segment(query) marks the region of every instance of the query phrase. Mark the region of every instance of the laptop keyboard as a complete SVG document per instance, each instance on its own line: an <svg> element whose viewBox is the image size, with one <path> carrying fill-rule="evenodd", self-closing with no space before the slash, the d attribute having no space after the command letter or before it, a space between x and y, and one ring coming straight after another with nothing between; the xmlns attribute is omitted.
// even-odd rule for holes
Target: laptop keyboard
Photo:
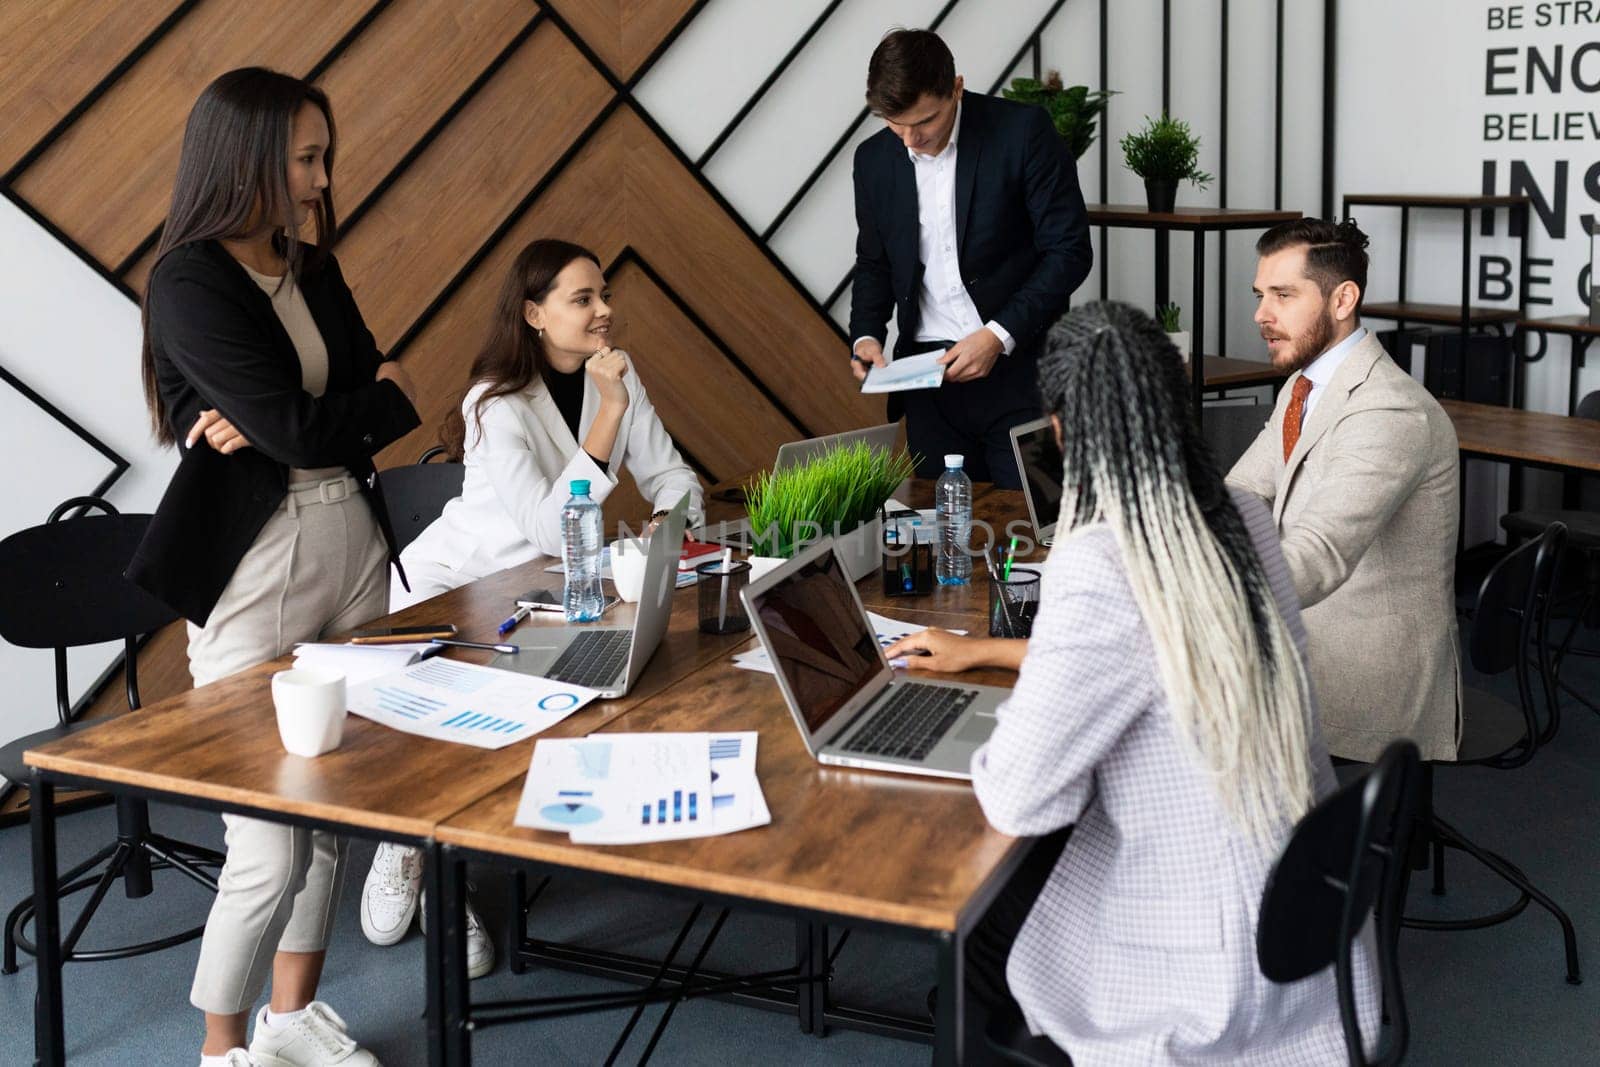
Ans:
<svg viewBox="0 0 1600 1067"><path fill-rule="evenodd" d="M907 684L898 687L888 701L881 705L868 721L843 748L849 752L916 760L923 759L950 729L961 714L976 698L978 692L938 686Z"/></svg>
<svg viewBox="0 0 1600 1067"><path fill-rule="evenodd" d="M588 631L578 635L558 658L546 675L549 679L592 688L603 688L615 681L629 651L632 633L626 630Z"/></svg>

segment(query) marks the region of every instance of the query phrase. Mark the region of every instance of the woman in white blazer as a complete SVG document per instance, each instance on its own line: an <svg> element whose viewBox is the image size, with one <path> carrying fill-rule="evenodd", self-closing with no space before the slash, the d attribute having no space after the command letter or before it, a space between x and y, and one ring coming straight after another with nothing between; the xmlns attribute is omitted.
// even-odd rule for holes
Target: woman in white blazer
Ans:
<svg viewBox="0 0 1600 1067"><path fill-rule="evenodd" d="M968 941L968 986L982 1009L1018 1016L1081 1064L1340 1064L1346 1056L1332 969L1287 986L1270 983L1255 964L1255 930L1264 882L1297 819L1336 787L1302 664L1304 633L1269 509L1248 493L1231 497L1192 420L1182 363L1153 321L1123 304L1095 304L1073 311L1051 330L1039 367L1041 393L1063 445L1065 497L1054 548L1044 568L1041 604L1013 694L999 710L992 739L973 757L974 791L992 825L1009 835L1045 837ZM907 662L918 667L1013 658L1023 643L995 645L930 631L889 652L934 651ZM1369 1040L1377 1035L1378 1002L1369 925L1355 951L1358 1016Z"/></svg>
<svg viewBox="0 0 1600 1067"><path fill-rule="evenodd" d="M400 555L412 587L409 593L392 584L390 605L397 609L542 555L561 555L560 513L575 478L590 481L592 498L602 504L626 467L659 517L688 492L692 525L701 508L702 492L697 476L681 457L656 412L626 353L609 347L612 314L598 259L592 252L566 241L543 239L532 242L519 254L500 296L491 335L472 367L462 404L447 419L442 434L447 451L464 458L463 492Z"/></svg>
<svg viewBox="0 0 1600 1067"><path fill-rule="evenodd" d="M473 363L460 407L446 419L442 435L447 451L464 459L463 491L400 555L412 589L391 583L391 608L396 610L501 570L562 551L560 515L575 478L589 481L591 497L602 504L626 467L653 508L652 525L687 492L691 519L701 513L701 488L695 473L685 464L653 407L626 353L610 348L611 298L595 253L566 241L541 238L523 248L502 288L488 340ZM418 912L423 860L418 850L381 843L364 887L361 912L363 932L376 945L399 942ZM473 908L468 908L468 973L475 978L493 969L494 949Z"/></svg>

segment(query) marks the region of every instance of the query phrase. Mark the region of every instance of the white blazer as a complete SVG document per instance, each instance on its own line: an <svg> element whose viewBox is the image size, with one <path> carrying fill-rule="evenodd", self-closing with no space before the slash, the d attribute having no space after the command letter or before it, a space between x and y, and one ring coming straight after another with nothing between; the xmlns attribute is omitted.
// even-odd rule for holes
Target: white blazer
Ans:
<svg viewBox="0 0 1600 1067"><path fill-rule="evenodd" d="M400 556L412 580L414 600L543 556L561 556L560 511L569 498L572 479L589 479L592 498L602 504L615 486L619 470L629 470L654 511L668 509L689 493L691 525L702 510L702 491L697 477L681 458L630 362L625 382L630 399L605 471L579 446L598 413L600 401L595 385L586 376L577 438L573 435L544 384L538 380L518 393L492 399L475 415L476 400L488 387L480 382L463 399L466 425L463 490Z"/></svg>
<svg viewBox="0 0 1600 1067"><path fill-rule="evenodd" d="M1154 648L1109 527L1097 524L1058 540L1045 566L1042 601L1015 690L1000 710L992 739L973 757L974 787L985 814L996 828L1012 835L1040 835L1077 824L1013 944L1006 979L1033 1032L1046 1034L1082 1067L1161 1064L1278 1066L1345 1063L1344 1040L1331 968L1295 983L1277 986L1261 974L1255 959L1255 931L1263 885L1276 856L1257 847L1227 816L1206 773L1182 740L1154 665ZM1235 493L1285 620L1303 650L1303 631L1270 514L1263 502ZM1370 1049L1377 1038L1379 1008L1369 923L1354 953L1358 1014ZM1316 796L1325 797L1336 785L1314 712L1309 725Z"/></svg>

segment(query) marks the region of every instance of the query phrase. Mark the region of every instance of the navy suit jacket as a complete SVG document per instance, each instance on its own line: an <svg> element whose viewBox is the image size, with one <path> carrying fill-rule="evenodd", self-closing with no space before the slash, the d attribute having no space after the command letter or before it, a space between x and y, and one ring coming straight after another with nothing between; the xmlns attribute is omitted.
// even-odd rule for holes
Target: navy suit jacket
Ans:
<svg viewBox="0 0 1600 1067"><path fill-rule="evenodd" d="M1088 274L1093 260L1087 217L1073 157L1043 108L967 92L962 97L955 180L956 230L962 280L983 321L996 320L1017 342L1012 356L1031 361L1046 330L1066 310L1070 296ZM871 336L883 342L891 310L898 316L898 351L916 339L923 265L920 261L917 188L913 165L902 142L887 128L860 144L853 160L858 237L849 332L852 339Z"/></svg>

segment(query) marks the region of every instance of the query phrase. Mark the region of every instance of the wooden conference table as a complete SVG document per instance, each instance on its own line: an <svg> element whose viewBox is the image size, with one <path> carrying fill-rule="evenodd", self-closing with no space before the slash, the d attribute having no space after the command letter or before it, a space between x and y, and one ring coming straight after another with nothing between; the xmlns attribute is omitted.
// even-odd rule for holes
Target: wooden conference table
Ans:
<svg viewBox="0 0 1600 1067"><path fill-rule="evenodd" d="M580 736L599 730L759 730L758 774L774 819L767 827L719 838L624 848L570 845L564 836L517 828L511 821L531 752L531 741L492 751L420 738L351 716L340 748L314 761L286 754L278 740L269 684L272 673L289 665L287 657L137 710L30 752L38 955L38 1062L65 1063L54 795L58 787L84 788L419 846L428 853L426 989L430 1063L465 1063L470 1055L464 968L464 859L500 856L548 870L577 870L795 918L798 926L832 923L894 931L935 945L940 995L934 1036L936 1062L959 1062L965 1038L961 1010L963 940L1029 846L989 829L968 785L823 767L809 758L772 677L733 668L729 659L754 639L699 633L694 587L677 592L669 630L634 690L624 699L596 702L540 736ZM534 586L558 586L540 560L487 578L391 616L392 625L454 620L465 639L489 640L516 595ZM912 621L981 630L987 579L921 597L884 600L874 573L861 584L866 604ZM1026 514L1020 493L978 488L974 516L1000 528ZM824 1021L826 998L813 950L797 1007L808 1032ZM960 676L969 682L1010 685L1012 673L990 670ZM932 485L923 481L906 503L929 507ZM483 663L487 654L451 649L451 656ZM624 604L608 622L629 621L633 607Z"/></svg>

